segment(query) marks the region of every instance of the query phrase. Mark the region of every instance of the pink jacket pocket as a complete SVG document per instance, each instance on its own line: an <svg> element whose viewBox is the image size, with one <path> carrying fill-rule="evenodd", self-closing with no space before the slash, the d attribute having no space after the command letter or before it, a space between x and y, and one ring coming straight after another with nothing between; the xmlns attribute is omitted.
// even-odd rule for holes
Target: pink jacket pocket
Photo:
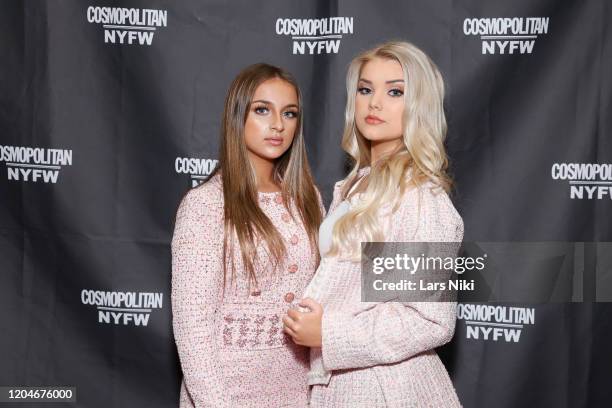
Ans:
<svg viewBox="0 0 612 408"><path fill-rule="evenodd" d="M289 336L284 333L282 320L285 310L274 304L267 305L262 303L251 304L225 303L219 311L217 319L217 326L219 330L217 336L218 344L220 349L241 350L257 350L283 347L290 342Z"/></svg>

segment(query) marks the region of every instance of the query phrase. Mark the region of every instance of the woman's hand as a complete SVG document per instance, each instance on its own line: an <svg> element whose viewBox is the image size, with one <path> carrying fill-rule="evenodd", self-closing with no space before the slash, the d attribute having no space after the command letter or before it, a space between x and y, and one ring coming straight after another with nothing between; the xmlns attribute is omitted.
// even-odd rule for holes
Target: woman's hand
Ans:
<svg viewBox="0 0 612 408"><path fill-rule="evenodd" d="M293 309L289 309L286 316L283 317L284 331L291 336L294 342L299 345L310 347L321 347L322 343L321 326L323 311L322 306L311 298L305 298L300 301L299 306L310 308L310 312L300 312Z"/></svg>

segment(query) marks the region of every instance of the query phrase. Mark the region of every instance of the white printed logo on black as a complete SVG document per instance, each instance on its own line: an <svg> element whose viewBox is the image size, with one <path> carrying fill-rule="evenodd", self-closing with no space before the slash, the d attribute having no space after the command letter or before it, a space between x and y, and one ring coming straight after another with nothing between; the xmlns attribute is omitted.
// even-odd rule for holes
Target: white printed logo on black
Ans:
<svg viewBox="0 0 612 408"><path fill-rule="evenodd" d="M599 200L606 199L612 199L612 164L588 163L553 163L551 170L551 176L553 180L564 180L568 182L570 199L589 200L595 199Z"/></svg>
<svg viewBox="0 0 612 408"><path fill-rule="evenodd" d="M337 54L339 50L341 41L345 35L353 34L353 17L327 17L329 18L311 19L277 18L275 27L277 35L291 36L292 42L292 54L302 55Z"/></svg>
<svg viewBox="0 0 612 408"><path fill-rule="evenodd" d="M191 186L196 187L207 179L216 167L218 163L218 160L212 159L207 159L183 157L177 157L175 160L175 170L177 174L189 174L191 179Z"/></svg>
<svg viewBox="0 0 612 408"><path fill-rule="evenodd" d="M147 9L112 7L103 7L89 6L86 14L88 23L101 24L104 30L104 42L111 44L146 45L151 46L155 33L157 29L167 26L167 10Z"/></svg>
<svg viewBox="0 0 612 408"><path fill-rule="evenodd" d="M520 339L523 329L527 326L535 324L535 308L497 306L482 304L464 304L460 303L457 307L457 318L464 321L466 326L466 338L470 339L488 341L518 343Z"/></svg>
<svg viewBox="0 0 612 408"><path fill-rule="evenodd" d="M23 146L6 146L0 145L0 161L5 163L7 170L7 176L9 181L35 182L56 184L58 180L59 173L63 166L72 166L72 150L66 149L58 149Z"/></svg>
<svg viewBox="0 0 612 408"><path fill-rule="evenodd" d="M130 292L106 291L83 289L81 292L81 300L83 305L95 305L98 312L98 323L103 324L141 326L147 326L149 321L150 315L154 309L162 309L163 297L163 293L147 292Z"/></svg>
<svg viewBox="0 0 612 408"><path fill-rule="evenodd" d="M533 52L535 41L542 35L548 34L549 22L549 17L513 17L511 18L466 18L463 23L463 31L465 36L479 36L482 44L482 54L530 54Z"/></svg>

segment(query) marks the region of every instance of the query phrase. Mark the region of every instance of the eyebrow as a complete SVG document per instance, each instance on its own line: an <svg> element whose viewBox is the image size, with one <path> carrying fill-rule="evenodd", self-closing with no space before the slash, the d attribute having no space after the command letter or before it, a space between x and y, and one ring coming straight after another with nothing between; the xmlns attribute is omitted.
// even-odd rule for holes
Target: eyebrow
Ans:
<svg viewBox="0 0 612 408"><path fill-rule="evenodd" d="M403 84L404 80L402 79L394 79L396 80L391 80L384 82L388 84L391 83L402 82ZM372 84L372 81L362 78L360 78L359 81L366 82L364 83Z"/></svg>
<svg viewBox="0 0 612 408"><path fill-rule="evenodd" d="M256 103L261 103L273 105L273 103L269 101L265 100L255 100L251 102L251 104ZM284 105L283 109L290 108L288 107L300 108L295 104L290 104L285 106Z"/></svg>

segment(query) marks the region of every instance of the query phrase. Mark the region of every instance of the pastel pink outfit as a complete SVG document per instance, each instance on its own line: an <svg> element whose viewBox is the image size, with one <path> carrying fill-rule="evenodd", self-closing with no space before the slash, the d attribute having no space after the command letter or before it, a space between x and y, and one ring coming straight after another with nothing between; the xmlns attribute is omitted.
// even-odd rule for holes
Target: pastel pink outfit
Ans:
<svg viewBox="0 0 612 408"><path fill-rule="evenodd" d="M248 288L239 252L233 256L239 275L235 285L226 289L222 298L223 282L222 256L224 203L220 175L215 175L210 181L187 192L178 209L172 244L172 305L174 334L184 378L181 386L180 407L307 407L308 349L297 345L283 332L282 317L290 306L295 307L301 298L303 290L313 276L316 266L316 259L310 247L308 237L295 207L291 204L296 220L291 217L285 208L279 193L259 193L259 205L285 240L287 254L279 270L274 273L262 245L258 246L259 262L254 266L258 279L258 287Z"/></svg>
<svg viewBox="0 0 612 408"><path fill-rule="evenodd" d="M311 370L308 375L308 382L312 385L310 407L356 408L393 407L456 407L461 406L447 372L434 349L448 342L453 337L456 317L456 302L412 302L408 303L390 302L385 303L361 302L361 263L341 260L337 257L323 257L315 276L303 295L313 298L322 304L324 311L322 321L322 347L311 349ZM463 222L447 195L441 190L436 194L429 189L434 185L429 183L419 188L406 192L397 211L390 216L390 206L386 203L379 212L387 242L422 242L426 241L459 242L463 239ZM341 201L341 191L344 181L335 184L334 195L328 214L332 214ZM368 174L370 168L363 168L358 175Z"/></svg>

